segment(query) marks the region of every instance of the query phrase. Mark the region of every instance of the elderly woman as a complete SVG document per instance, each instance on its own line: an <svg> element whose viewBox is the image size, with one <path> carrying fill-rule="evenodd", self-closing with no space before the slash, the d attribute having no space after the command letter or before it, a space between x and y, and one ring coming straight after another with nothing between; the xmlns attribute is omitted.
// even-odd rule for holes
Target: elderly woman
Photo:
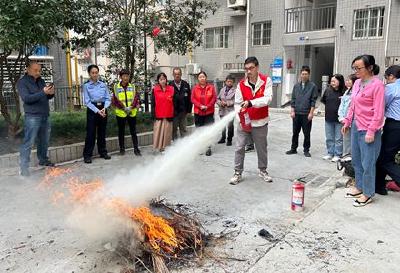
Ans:
<svg viewBox="0 0 400 273"><path fill-rule="evenodd" d="M198 84L194 86L192 92L191 96L191 100L194 106L194 118L196 127L200 127L208 125L214 123L214 119L215 105L217 97L215 89L212 84L207 83L207 74L203 71L198 74ZM208 147L208 149L206 152L206 156L212 156L211 147Z"/></svg>
<svg viewBox="0 0 400 273"><path fill-rule="evenodd" d="M352 152L352 162L355 172L356 185L345 196L349 198L356 198L352 206L359 207L364 206L370 203L375 193L375 184L376 162L380 151L381 143L381 131L384 121L384 111L385 107L384 94L384 85L376 76L379 72L379 67L375 62L375 58L371 55L362 55L355 58L352 63L352 67L356 75L359 79L354 83L351 103L349 111L345 119L342 129L343 134L347 134L351 126Z"/></svg>

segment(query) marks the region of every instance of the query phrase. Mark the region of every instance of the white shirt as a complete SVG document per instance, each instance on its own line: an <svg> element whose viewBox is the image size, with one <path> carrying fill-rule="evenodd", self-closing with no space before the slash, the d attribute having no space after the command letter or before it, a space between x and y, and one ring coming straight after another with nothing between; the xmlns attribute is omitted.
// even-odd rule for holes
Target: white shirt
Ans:
<svg viewBox="0 0 400 273"><path fill-rule="evenodd" d="M252 107L259 108L267 106L271 103L272 99L272 80L267 76L267 82L265 88L263 97L257 98L250 100ZM240 121L238 114L241 108L241 104L243 101L242 93L240 89L240 83L237 87L235 94L235 110L237 114L236 117ZM252 91L253 95L257 92L264 83L264 81L258 76L254 91L246 78L244 84L249 87ZM269 122L269 117L265 117L267 118L256 120L251 120L252 127L259 127L263 126Z"/></svg>

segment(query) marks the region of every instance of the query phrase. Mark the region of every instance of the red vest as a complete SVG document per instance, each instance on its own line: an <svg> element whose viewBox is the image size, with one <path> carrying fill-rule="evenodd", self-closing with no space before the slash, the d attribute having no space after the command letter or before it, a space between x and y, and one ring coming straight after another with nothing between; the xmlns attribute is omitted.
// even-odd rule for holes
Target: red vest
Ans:
<svg viewBox="0 0 400 273"><path fill-rule="evenodd" d="M209 106L206 111L201 110L200 108L193 103L194 105L194 112L195 114L204 116L205 115L213 114L215 109L215 104L210 107L210 105L209 105L213 100L216 101L216 95L214 86L210 84L207 84L203 89L199 84L195 85L195 86L192 91L192 95L193 99L194 99L202 104L202 105Z"/></svg>
<svg viewBox="0 0 400 273"><path fill-rule="evenodd" d="M245 81L248 79L244 79L240 81L240 89L242 94L243 100L243 101L256 99L257 98L263 97L268 77L264 75L260 74L259 75L260 79L264 81L264 83L257 91L253 96L253 93L252 88L245 85ZM269 116L269 110L268 106L267 106L259 108L251 107L247 109L249 116L251 120L258 120L266 118Z"/></svg>
<svg viewBox="0 0 400 273"><path fill-rule="evenodd" d="M160 84L159 86L158 84L154 86L153 91L155 102L155 117L159 119L168 118L173 118L174 116L174 102L173 104L174 88L171 86L167 85L165 91L162 90Z"/></svg>

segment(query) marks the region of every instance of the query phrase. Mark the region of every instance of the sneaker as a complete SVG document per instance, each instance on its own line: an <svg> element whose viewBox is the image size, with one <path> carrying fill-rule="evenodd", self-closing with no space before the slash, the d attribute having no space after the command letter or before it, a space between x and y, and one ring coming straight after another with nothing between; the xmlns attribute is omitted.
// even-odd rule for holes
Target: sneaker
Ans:
<svg viewBox="0 0 400 273"><path fill-rule="evenodd" d="M289 155L297 154L297 151L295 150L291 150L293 149L286 151L286 154Z"/></svg>
<svg viewBox="0 0 400 273"><path fill-rule="evenodd" d="M254 145L255 144L248 144L249 145L246 145L245 150L246 154L248 152L253 152L255 150Z"/></svg>
<svg viewBox="0 0 400 273"><path fill-rule="evenodd" d="M232 141L230 140L228 140L226 144L226 146L232 146Z"/></svg>
<svg viewBox="0 0 400 273"><path fill-rule="evenodd" d="M225 139L220 139L218 142L218 144L222 144L225 143Z"/></svg>
<svg viewBox="0 0 400 273"><path fill-rule="evenodd" d="M273 182L273 181L272 177L269 176L267 171L264 171L260 170L259 173L259 177L261 177L264 181L269 183Z"/></svg>
<svg viewBox="0 0 400 273"><path fill-rule="evenodd" d="M400 187L397 185L395 181L390 181L386 184L386 188L391 191L398 192L400 191Z"/></svg>
<svg viewBox="0 0 400 273"><path fill-rule="evenodd" d="M310 152L306 151L304 153L305 158L306 157L311 157L311 156Z"/></svg>
<svg viewBox="0 0 400 273"><path fill-rule="evenodd" d="M242 180L242 176L240 172L236 171L235 172L233 176L230 180L229 184L234 185L235 185L239 184Z"/></svg>
<svg viewBox="0 0 400 273"><path fill-rule="evenodd" d="M138 149L134 149L134 154L137 156L142 156L140 150Z"/></svg>
<svg viewBox="0 0 400 273"><path fill-rule="evenodd" d="M100 157L106 160L110 160L111 158L112 157L107 154L103 154L105 155L101 155Z"/></svg>
<svg viewBox="0 0 400 273"><path fill-rule="evenodd" d="M323 156L322 159L325 160L332 160L333 156L328 154L328 155Z"/></svg>
<svg viewBox="0 0 400 273"><path fill-rule="evenodd" d="M29 169L21 169L20 171L20 175L24 177L29 177L30 175Z"/></svg>
<svg viewBox="0 0 400 273"><path fill-rule="evenodd" d="M55 165L55 164L48 160L44 162L39 162L40 167L41 166L54 167Z"/></svg>
<svg viewBox="0 0 400 273"><path fill-rule="evenodd" d="M340 159L340 157L336 156L334 156L331 160L331 162L335 162L335 163L339 161Z"/></svg>
<svg viewBox="0 0 400 273"><path fill-rule="evenodd" d="M208 149L205 154L207 156L211 156L212 154L211 148L208 148Z"/></svg>

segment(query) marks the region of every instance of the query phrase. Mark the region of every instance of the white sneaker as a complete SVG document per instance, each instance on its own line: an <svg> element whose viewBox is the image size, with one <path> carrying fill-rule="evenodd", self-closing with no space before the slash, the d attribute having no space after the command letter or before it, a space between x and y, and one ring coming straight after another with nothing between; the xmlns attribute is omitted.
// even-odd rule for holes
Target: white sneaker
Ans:
<svg viewBox="0 0 400 273"><path fill-rule="evenodd" d="M336 156L334 156L331 160L331 162L338 162L340 159L340 157Z"/></svg>
<svg viewBox="0 0 400 273"><path fill-rule="evenodd" d="M235 170L234 176L231 178L229 183L232 185L236 185L240 183L242 180L242 176L240 172L236 171Z"/></svg>
<svg viewBox="0 0 400 273"><path fill-rule="evenodd" d="M273 180L271 176L269 176L267 171L261 171L260 169L259 173L259 177L261 177L264 181L269 183L273 182Z"/></svg>
<svg viewBox="0 0 400 273"><path fill-rule="evenodd" d="M321 157L325 160L331 160L332 159L332 155L328 155L330 154L327 155L323 157Z"/></svg>

